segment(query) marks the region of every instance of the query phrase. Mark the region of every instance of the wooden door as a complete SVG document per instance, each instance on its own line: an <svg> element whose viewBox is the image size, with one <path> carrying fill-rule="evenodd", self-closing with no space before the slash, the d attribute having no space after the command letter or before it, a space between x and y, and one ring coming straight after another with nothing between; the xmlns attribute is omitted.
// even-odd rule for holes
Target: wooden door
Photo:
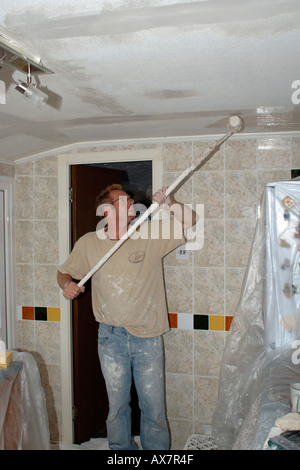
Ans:
<svg viewBox="0 0 300 470"><path fill-rule="evenodd" d="M74 389L74 419L75 443L81 443L88 440L92 437L106 437L106 420L108 412L108 402L105 384L101 371L97 348L98 338L98 324L95 319L92 311L91 296L91 284L89 280L85 285L85 292L73 301L73 359ZM97 194L109 184L117 183L122 184L123 172L119 170L109 169L86 165L75 165L71 167L72 201L72 245L82 236L89 231L95 231L98 220L96 216L95 201ZM132 390L134 434L139 434L139 411L135 389Z"/></svg>

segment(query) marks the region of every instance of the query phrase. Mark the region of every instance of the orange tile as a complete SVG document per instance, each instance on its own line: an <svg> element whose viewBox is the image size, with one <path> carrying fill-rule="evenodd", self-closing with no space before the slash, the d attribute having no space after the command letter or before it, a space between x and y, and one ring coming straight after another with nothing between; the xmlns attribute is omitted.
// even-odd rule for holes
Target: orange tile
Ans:
<svg viewBox="0 0 300 470"><path fill-rule="evenodd" d="M59 322L60 320L60 308L52 308L48 307L48 312L47 310L48 315L47 317L48 321L54 321Z"/></svg>
<svg viewBox="0 0 300 470"><path fill-rule="evenodd" d="M217 315L210 315L209 318L209 330L220 331L224 331L225 324L224 317L225 316Z"/></svg>
<svg viewBox="0 0 300 470"><path fill-rule="evenodd" d="M34 320L34 307L30 307L24 306L22 308L22 319L25 320Z"/></svg>
<svg viewBox="0 0 300 470"><path fill-rule="evenodd" d="M169 323L171 328L177 328L177 314L175 313L169 313Z"/></svg>
<svg viewBox="0 0 300 470"><path fill-rule="evenodd" d="M233 316L226 316L225 319L225 331L229 331L230 329L231 323L233 319Z"/></svg>

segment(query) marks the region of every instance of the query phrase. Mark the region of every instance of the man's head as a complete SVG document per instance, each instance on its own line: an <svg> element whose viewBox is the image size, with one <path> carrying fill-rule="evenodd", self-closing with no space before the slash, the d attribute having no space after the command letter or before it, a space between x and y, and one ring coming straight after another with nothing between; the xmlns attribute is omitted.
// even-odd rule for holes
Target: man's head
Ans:
<svg viewBox="0 0 300 470"><path fill-rule="evenodd" d="M135 215L133 206L134 202L126 192L125 192L120 184L113 184L103 189L98 195L96 199L96 210L101 205L103 210L97 212L101 220L104 217L114 216L118 221L130 223L130 221L134 219Z"/></svg>
<svg viewBox="0 0 300 470"><path fill-rule="evenodd" d="M98 206L106 203L109 204L111 204L113 200L113 199L110 194L112 192L110 191L119 190L123 190L122 185L118 184L112 184L103 189L97 196L95 202L95 206L97 211Z"/></svg>

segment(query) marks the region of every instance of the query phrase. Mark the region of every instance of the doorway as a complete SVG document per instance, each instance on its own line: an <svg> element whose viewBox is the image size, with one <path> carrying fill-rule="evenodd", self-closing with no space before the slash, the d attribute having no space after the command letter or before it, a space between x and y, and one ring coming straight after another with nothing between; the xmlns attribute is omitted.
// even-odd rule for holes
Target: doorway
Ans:
<svg viewBox="0 0 300 470"><path fill-rule="evenodd" d="M71 219L69 194L70 184L70 168L74 165L122 162L134 162L147 161L152 162L152 189L153 193L162 186L163 166L162 149L159 145L148 149L120 149L97 152L76 152L58 155L58 193L59 215L59 264L62 264L68 256L71 250ZM65 300L61 292L60 294L61 328L61 377L62 403L61 410L62 428L61 441L70 444L74 443L74 411L74 397L73 356L73 331L71 302Z"/></svg>
<svg viewBox="0 0 300 470"><path fill-rule="evenodd" d="M92 438L106 437L106 420L108 412L108 402L105 385L100 366L97 349L98 325L94 318L91 300L91 284L89 280L85 285L85 292L72 302L73 346L74 407L74 423L75 443L79 444ZM121 184L126 192L139 204L149 208L152 200L152 161L140 161L138 162L116 162L104 164L84 164L71 166L71 183L72 191L71 214L71 225L72 247L81 236L90 231L95 231L97 223L96 211L94 202L99 192L107 186L114 183ZM140 410L139 410L137 394L133 383L131 394L132 422L132 435L139 435Z"/></svg>

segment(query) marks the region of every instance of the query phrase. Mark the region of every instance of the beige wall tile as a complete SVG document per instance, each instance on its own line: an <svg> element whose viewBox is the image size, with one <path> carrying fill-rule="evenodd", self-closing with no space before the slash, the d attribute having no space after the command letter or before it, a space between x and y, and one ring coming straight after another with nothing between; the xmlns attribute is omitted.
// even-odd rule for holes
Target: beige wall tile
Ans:
<svg viewBox="0 0 300 470"><path fill-rule="evenodd" d="M61 361L60 352L60 322L35 321L36 335L36 354L38 363L49 364L54 364L59 365Z"/></svg>
<svg viewBox="0 0 300 470"><path fill-rule="evenodd" d="M291 139L292 143L292 162L291 164L292 168L297 169L297 168L300 169L300 139L299 137L297 138L293 138Z"/></svg>
<svg viewBox="0 0 300 470"><path fill-rule="evenodd" d="M204 376L213 376L218 377L220 369L221 363L225 340L224 336L224 332L194 330L194 374Z"/></svg>
<svg viewBox="0 0 300 470"><path fill-rule="evenodd" d="M57 178L53 177L39 177L35 179L35 197L34 202L35 218L40 220L51 219L58 219L58 195Z"/></svg>
<svg viewBox="0 0 300 470"><path fill-rule="evenodd" d="M162 149L163 157L163 162L164 172L181 172L185 170L188 165L192 163L192 142L180 142L178 143L167 143L163 145L163 151Z"/></svg>
<svg viewBox="0 0 300 470"><path fill-rule="evenodd" d="M199 250L194 250L194 266L201 267L224 267L224 220L204 220L204 242L203 247Z"/></svg>
<svg viewBox="0 0 300 470"><path fill-rule="evenodd" d="M226 170L256 170L256 139L248 139L246 140L230 140L225 143L225 166Z"/></svg>
<svg viewBox="0 0 300 470"><path fill-rule="evenodd" d="M279 169L286 168L291 166L291 143L290 139L277 137L269 137L265 138L261 138L257 140L257 169Z"/></svg>
<svg viewBox="0 0 300 470"><path fill-rule="evenodd" d="M30 161L31 162L27 162L20 164L16 164L15 169L15 174L17 175L21 175L25 176L25 175L29 176L30 175L34 175L34 162Z"/></svg>
<svg viewBox="0 0 300 470"><path fill-rule="evenodd" d="M35 165L35 175L38 176L57 176L58 172L58 167L57 163L58 159L56 155L53 155L36 160Z"/></svg>
<svg viewBox="0 0 300 470"><path fill-rule="evenodd" d="M24 321L19 320L17 323L18 343L18 349L31 353L35 351L35 322L33 321L28 320Z"/></svg>
<svg viewBox="0 0 300 470"><path fill-rule="evenodd" d="M224 219L224 172L216 172L198 171L193 176L193 184L194 204L204 204L204 215L205 219Z"/></svg>
<svg viewBox="0 0 300 470"><path fill-rule="evenodd" d="M165 267L165 280L168 304L169 312L179 312L192 313L192 288L193 284L192 277L192 269L188 267Z"/></svg>
<svg viewBox="0 0 300 470"><path fill-rule="evenodd" d="M224 311L224 268L194 268L194 312L196 313L208 315L213 314L222 315Z"/></svg>
<svg viewBox="0 0 300 470"><path fill-rule="evenodd" d="M58 250L59 246L58 233L58 221L35 221L34 244L34 257L35 263L42 264L46 264L50 263L58 265Z"/></svg>
<svg viewBox="0 0 300 470"><path fill-rule="evenodd" d="M226 220L225 225L225 247L226 267L239 268L245 267L247 264L252 243L254 233L255 225L255 220L241 219L237 219L235 220Z"/></svg>
<svg viewBox="0 0 300 470"><path fill-rule="evenodd" d="M174 419L169 419L168 421L169 423L171 439L171 450L180 450L184 449L184 447L190 435L193 434L193 420L188 420L182 419L178 420Z"/></svg>
<svg viewBox="0 0 300 470"><path fill-rule="evenodd" d="M225 294L226 310L225 314L228 315L233 316L236 310L237 305L240 298L241 291L244 275L245 269L241 268L229 268L225 270Z"/></svg>
<svg viewBox="0 0 300 470"><path fill-rule="evenodd" d="M22 306L34 306L34 281L33 276L34 269L33 265L29 264L18 264L16 267L16 277L17 299L17 305Z"/></svg>
<svg viewBox="0 0 300 470"><path fill-rule="evenodd" d="M33 257L34 239L34 224L33 220L17 220L15 226L15 236L16 258L16 263L33 263L34 259Z"/></svg>
<svg viewBox="0 0 300 470"><path fill-rule="evenodd" d="M225 215L227 219L255 218L257 211L257 179L255 171L226 171L225 176Z"/></svg>
<svg viewBox="0 0 300 470"><path fill-rule="evenodd" d="M56 278L57 276L57 266L53 265L36 265L34 273L35 302L35 303L31 305L42 307L55 307L59 306L60 298L59 287L58 287Z"/></svg>
<svg viewBox="0 0 300 470"><path fill-rule="evenodd" d="M193 331L176 329L172 329L164 335L164 340L166 363L166 373L176 373L193 374L193 352L192 348L193 340Z"/></svg>
<svg viewBox="0 0 300 470"><path fill-rule="evenodd" d="M212 378L196 376L194 380L194 420L195 432L199 434L199 427L203 425L204 423L209 424L211 423L217 401L218 385L218 378Z"/></svg>
<svg viewBox="0 0 300 470"><path fill-rule="evenodd" d="M0 163L0 176L4 176L13 177L15 174L15 169L14 165L12 165Z"/></svg>
<svg viewBox="0 0 300 470"><path fill-rule="evenodd" d="M258 199L259 201L262 195L262 194L265 189L265 185L270 182L291 180L291 173L290 169L276 170L271 170L271 169L267 171L260 170L257 172L258 188Z"/></svg>
<svg viewBox="0 0 300 470"><path fill-rule="evenodd" d="M205 161L205 163L201 165L197 171L220 171L224 169L224 147L221 147L220 150L213 154L209 159ZM201 158L203 152L209 148L214 146L217 141L194 141L193 148L193 162L197 159Z"/></svg>
<svg viewBox="0 0 300 470"><path fill-rule="evenodd" d="M167 412L168 418L175 418L192 419L193 415L193 379L191 375L173 374L167 373L166 376Z"/></svg>
<svg viewBox="0 0 300 470"><path fill-rule="evenodd" d="M187 179L189 180L184 181L173 194L176 201L181 203L188 204L192 204L193 202L193 196L192 179ZM168 172L163 174L163 185L167 188L182 174L180 173Z"/></svg>
<svg viewBox="0 0 300 470"><path fill-rule="evenodd" d="M15 182L15 215L17 219L33 219L34 215L34 177L30 176L17 176Z"/></svg>

